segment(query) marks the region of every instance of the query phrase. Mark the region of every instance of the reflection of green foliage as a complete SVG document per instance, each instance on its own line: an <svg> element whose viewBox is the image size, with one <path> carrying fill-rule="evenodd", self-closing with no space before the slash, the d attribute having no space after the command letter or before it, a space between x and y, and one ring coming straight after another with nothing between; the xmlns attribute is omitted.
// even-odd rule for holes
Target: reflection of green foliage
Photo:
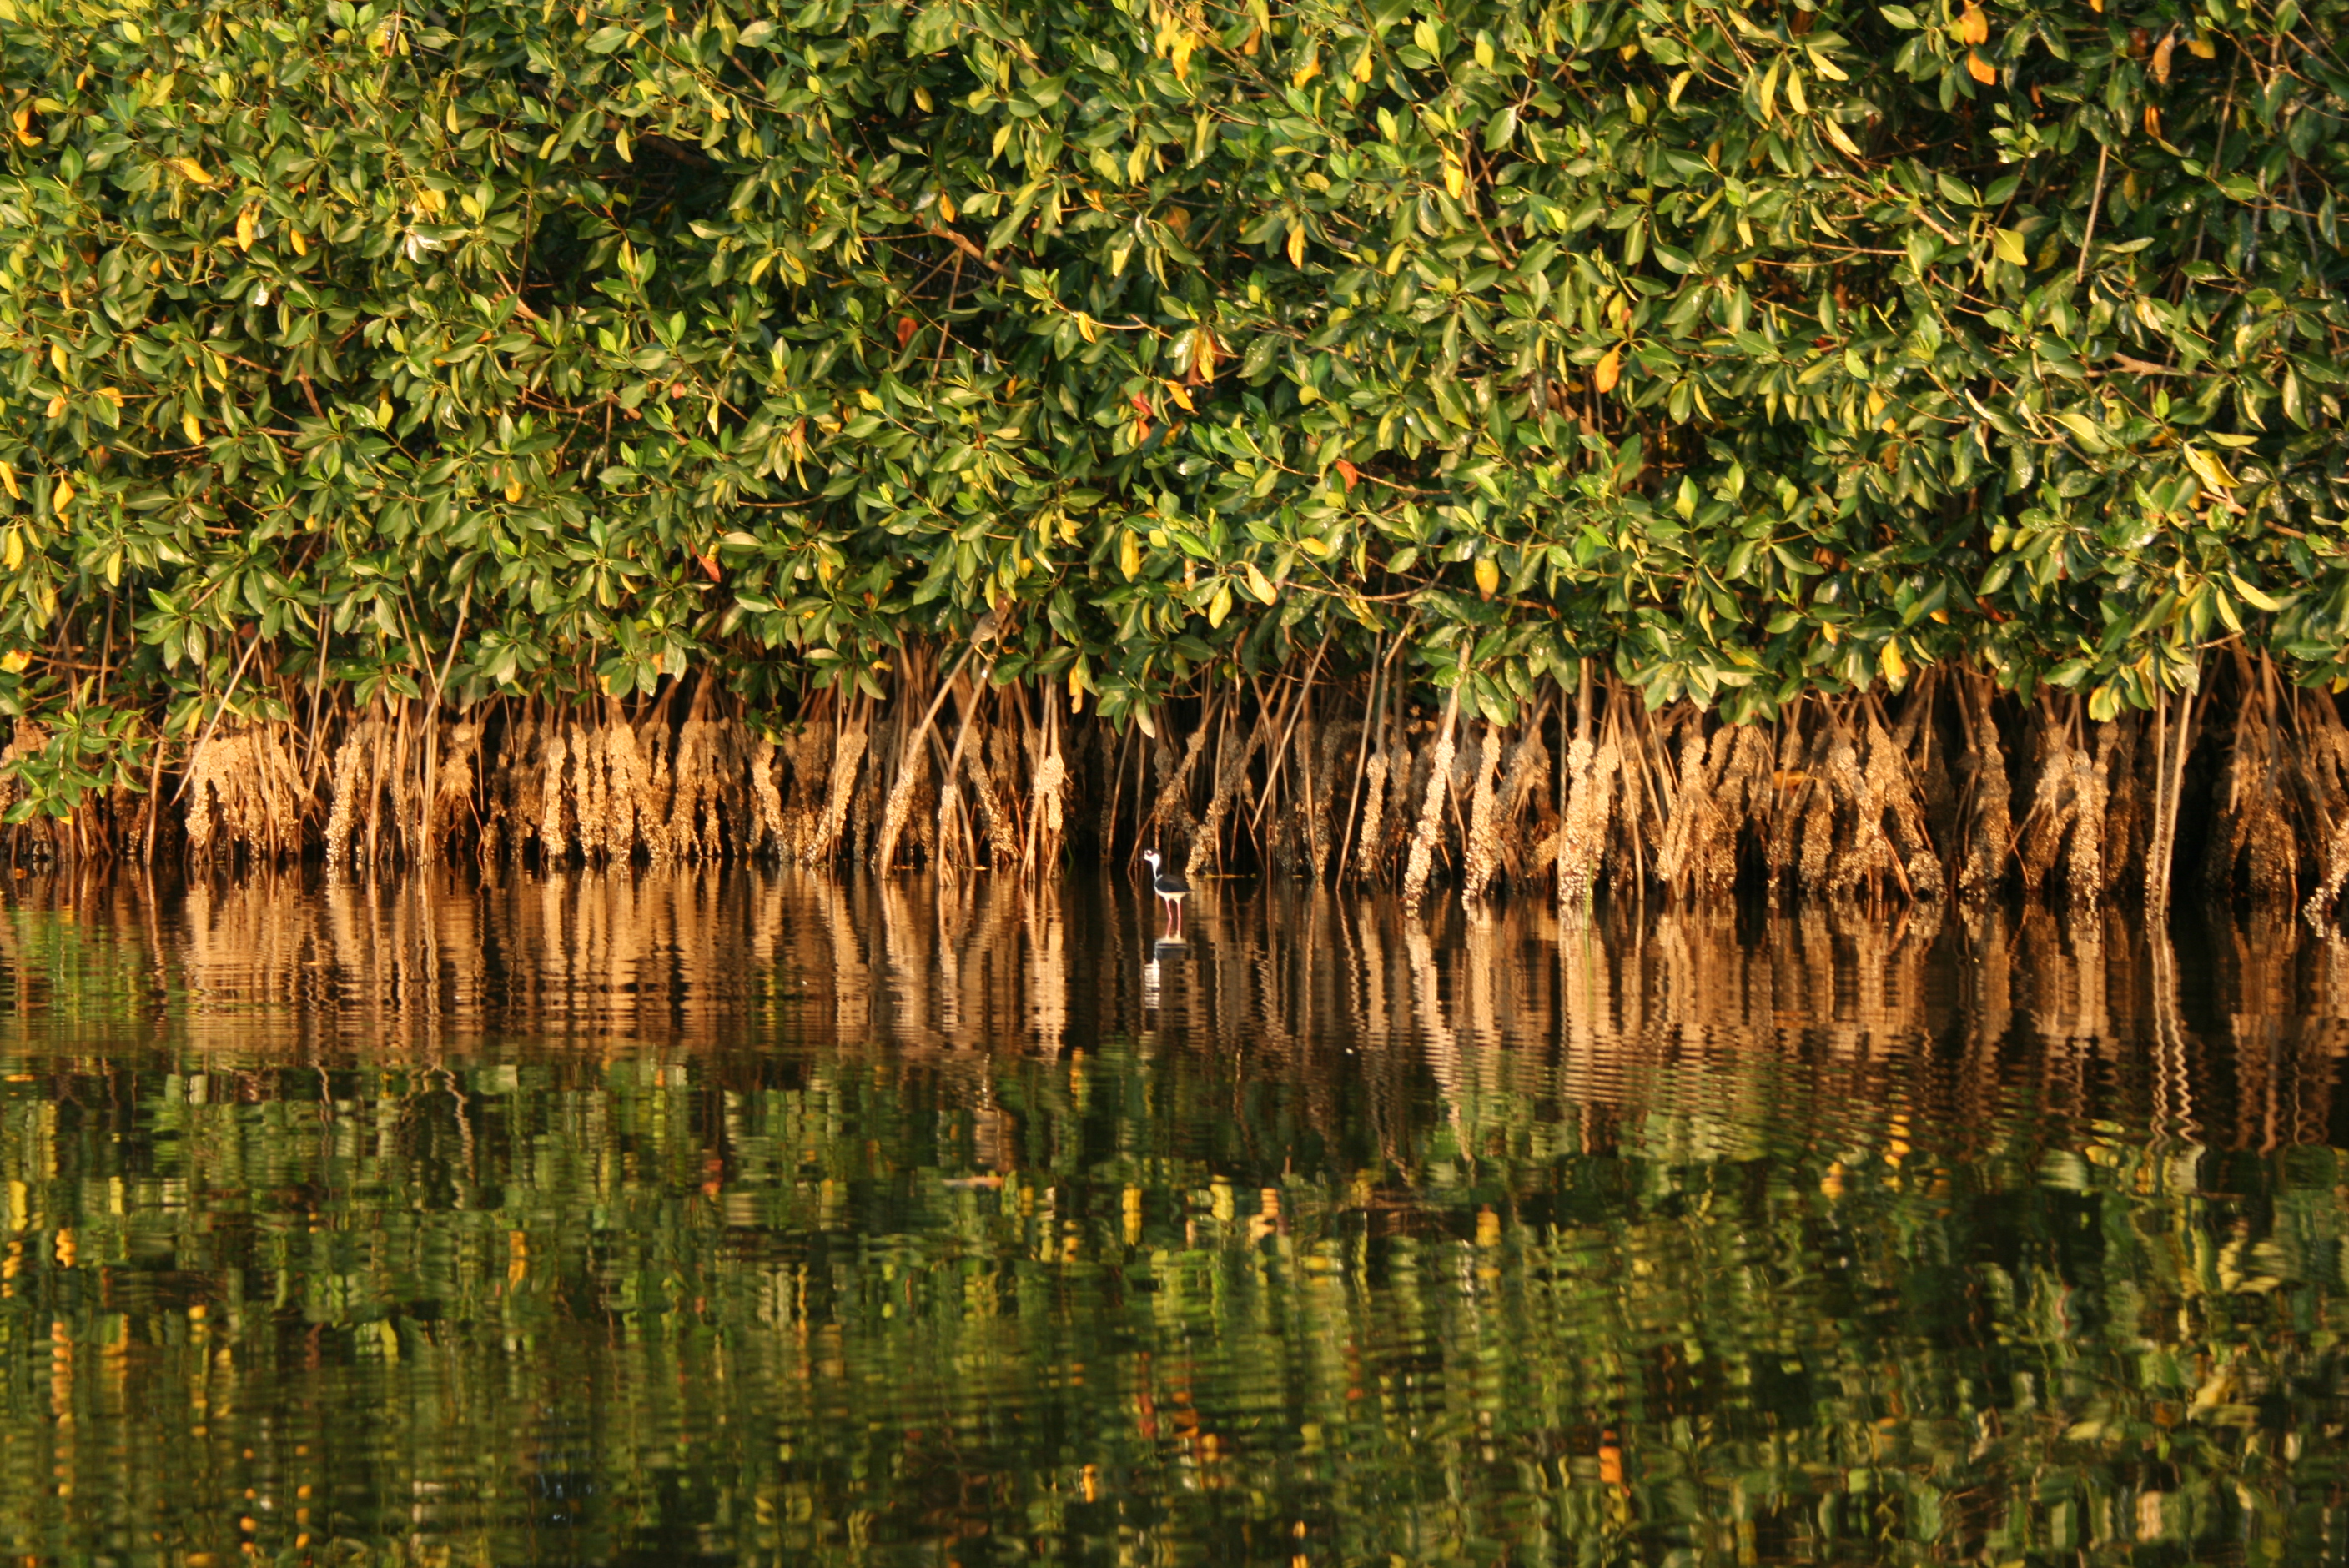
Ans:
<svg viewBox="0 0 2349 1568"><path fill-rule="evenodd" d="M1775 1064L1636 1085L1649 1104L1744 1106L1629 1114L1605 1147L1585 1147L1581 1107L1489 1089L1398 1105L1341 1081L1309 1112L1302 1088L1114 1043L1061 1064L998 1063L981 1078L850 1057L771 1062L518 1057L442 1068L14 1059L0 1111L8 1242L0 1310L0 1550L160 1562L253 1542L287 1561L467 1562L617 1554L859 1563L988 1562L1037 1553L1102 1562L1849 1562L2313 1561L2343 1545L2324 1501L2343 1480L2336 1335L2344 1226L2333 1150L2235 1159L2008 1117L1961 1162L1888 1111L1805 1112Z"/></svg>
<svg viewBox="0 0 2349 1568"><path fill-rule="evenodd" d="M167 1004L181 997L182 982L169 967L157 965L148 945L121 936L108 923L77 919L53 909L15 902L0 903L0 1047L36 1040L48 1047L82 1037L113 1044L168 1017Z"/></svg>

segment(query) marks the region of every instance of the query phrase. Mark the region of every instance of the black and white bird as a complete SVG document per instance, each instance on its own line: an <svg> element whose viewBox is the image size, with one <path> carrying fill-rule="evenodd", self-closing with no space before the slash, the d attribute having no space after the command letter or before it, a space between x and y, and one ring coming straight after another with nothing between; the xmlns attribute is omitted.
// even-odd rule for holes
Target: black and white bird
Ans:
<svg viewBox="0 0 2349 1568"><path fill-rule="evenodd" d="M1191 890L1187 881L1180 872L1164 866L1160 853L1154 850L1143 850L1143 858L1150 863L1153 874L1152 886L1156 896L1167 905L1171 923L1179 931L1182 922L1182 902Z"/></svg>

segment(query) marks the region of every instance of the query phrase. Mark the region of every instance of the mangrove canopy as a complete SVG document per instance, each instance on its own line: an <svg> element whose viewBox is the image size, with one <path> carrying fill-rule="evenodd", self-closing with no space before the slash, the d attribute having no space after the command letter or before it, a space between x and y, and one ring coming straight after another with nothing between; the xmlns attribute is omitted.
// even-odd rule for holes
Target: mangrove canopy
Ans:
<svg viewBox="0 0 2349 1568"><path fill-rule="evenodd" d="M39 853L328 853L376 864L460 843L552 857L743 852L1001 864L1050 860L1066 833L1340 875L1649 881L1906 893L2024 884L2166 894L2183 854L2212 889L2328 895L2349 867L2349 742L2332 693L2349 678L2349 492L2340 435L2349 4L2165 0L1734 5L1595 0L1204 5L1141 0L404 5L0 0L0 707L16 721L1 786Z"/></svg>

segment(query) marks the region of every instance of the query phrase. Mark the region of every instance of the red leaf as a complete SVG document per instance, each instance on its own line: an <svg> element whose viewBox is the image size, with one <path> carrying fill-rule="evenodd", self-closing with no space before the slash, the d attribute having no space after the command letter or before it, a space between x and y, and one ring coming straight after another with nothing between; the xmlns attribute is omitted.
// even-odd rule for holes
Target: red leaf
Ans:
<svg viewBox="0 0 2349 1568"><path fill-rule="evenodd" d="M919 330L918 324L910 315L901 316L896 327L897 343L901 351L908 346Z"/></svg>
<svg viewBox="0 0 2349 1568"><path fill-rule="evenodd" d="M691 552L696 562L713 583L722 582L720 570L713 556L701 553L698 552Z"/></svg>
<svg viewBox="0 0 2349 1568"><path fill-rule="evenodd" d="M1346 490L1350 494L1358 482L1359 470L1350 461L1341 459L1335 465L1342 479Z"/></svg>

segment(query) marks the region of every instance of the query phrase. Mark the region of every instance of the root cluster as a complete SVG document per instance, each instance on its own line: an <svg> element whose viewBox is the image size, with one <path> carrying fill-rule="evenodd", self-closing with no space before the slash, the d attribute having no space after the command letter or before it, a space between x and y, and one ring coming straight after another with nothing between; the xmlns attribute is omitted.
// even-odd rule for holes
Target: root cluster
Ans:
<svg viewBox="0 0 2349 1568"><path fill-rule="evenodd" d="M1147 728L1081 714L1051 685L994 681L968 656L928 664L915 654L893 698L819 693L786 717L749 711L705 678L637 704L492 703L461 714L408 698L296 724L231 723L184 745L150 795L95 802L74 821L17 823L8 843L18 860L168 851L217 865L276 863L312 853L354 875L454 856L552 866L767 860L801 865L1034 873L1077 851L1115 864L1152 846L1195 880L1236 872L1396 886L1413 904L1444 886L1469 901L1537 888L1580 910L1602 890L1697 903L1744 892L1784 901L1977 903L2006 893L2079 907L2123 897L2164 905L2179 887L2208 899L2299 904L2313 920L2330 917L2349 882L2349 729L2332 694L2283 686L2271 665L2246 654L2212 666L2200 691L2102 719L2068 692L2019 701L1977 673L1930 671L1901 696L1806 696L1768 723L1733 725L1686 702L1651 711L1637 688L1588 671L1504 719L1416 703L1383 665L1346 680L1306 670L1166 705ZM10 773L44 757L48 736L20 723L0 756L0 809L19 799Z"/></svg>

